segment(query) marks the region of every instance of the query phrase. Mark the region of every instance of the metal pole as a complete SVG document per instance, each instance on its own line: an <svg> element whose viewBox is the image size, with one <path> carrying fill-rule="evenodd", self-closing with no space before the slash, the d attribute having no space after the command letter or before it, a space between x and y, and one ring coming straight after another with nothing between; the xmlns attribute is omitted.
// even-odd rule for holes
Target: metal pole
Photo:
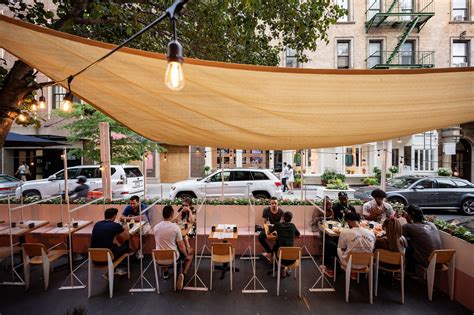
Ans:
<svg viewBox="0 0 474 315"><path fill-rule="evenodd" d="M146 198L147 188L147 155L145 155L142 160L143 164L143 168L144 184L144 194L143 199L145 199Z"/></svg>
<svg viewBox="0 0 474 315"><path fill-rule="evenodd" d="M220 159L221 175L221 199L224 199L224 173L222 157L222 149L219 149Z"/></svg>
<svg viewBox="0 0 474 315"><path fill-rule="evenodd" d="M382 165L381 178L381 189L385 191L386 189L386 184L387 166L387 142L385 141L383 141L383 151L382 149L383 155Z"/></svg>

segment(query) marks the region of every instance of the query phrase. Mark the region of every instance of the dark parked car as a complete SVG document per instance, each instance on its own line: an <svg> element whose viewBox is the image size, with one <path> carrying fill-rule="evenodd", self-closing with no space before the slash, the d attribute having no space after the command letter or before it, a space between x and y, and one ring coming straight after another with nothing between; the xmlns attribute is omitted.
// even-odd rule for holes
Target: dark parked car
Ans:
<svg viewBox="0 0 474 315"><path fill-rule="evenodd" d="M411 175L397 177L387 181L387 199L392 202L398 202L405 205L410 204L415 204L424 209L457 210L462 214L467 215L474 215L474 184L466 180L454 177L431 177ZM355 197L364 200L371 200L370 195L371 191L379 187L371 186L358 188L355 193Z"/></svg>

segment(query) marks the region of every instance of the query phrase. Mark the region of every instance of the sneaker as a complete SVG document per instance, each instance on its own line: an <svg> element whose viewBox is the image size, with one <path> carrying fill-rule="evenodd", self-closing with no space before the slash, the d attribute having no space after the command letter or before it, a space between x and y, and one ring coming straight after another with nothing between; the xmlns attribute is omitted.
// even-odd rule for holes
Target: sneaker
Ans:
<svg viewBox="0 0 474 315"><path fill-rule="evenodd" d="M184 275L185 274L181 273L178 275L177 282L177 290L180 291L183 289L184 283Z"/></svg>
<svg viewBox="0 0 474 315"><path fill-rule="evenodd" d="M127 271L126 271L122 269L117 269L114 274L120 276L127 275Z"/></svg>
<svg viewBox="0 0 474 315"><path fill-rule="evenodd" d="M351 272L351 279L353 280L357 280L357 273Z"/></svg>
<svg viewBox="0 0 474 315"><path fill-rule="evenodd" d="M322 268L323 273L329 278L334 278L334 271L330 269L329 269L324 266L324 268Z"/></svg>
<svg viewBox="0 0 474 315"><path fill-rule="evenodd" d="M168 280L170 277L169 272L167 271L163 273L163 278L164 280Z"/></svg>

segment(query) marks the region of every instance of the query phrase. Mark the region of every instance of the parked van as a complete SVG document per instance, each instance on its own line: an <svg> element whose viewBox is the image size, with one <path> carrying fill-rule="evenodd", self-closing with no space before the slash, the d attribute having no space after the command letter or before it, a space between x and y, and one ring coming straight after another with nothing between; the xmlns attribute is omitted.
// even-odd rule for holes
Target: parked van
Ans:
<svg viewBox="0 0 474 315"><path fill-rule="evenodd" d="M143 196L144 192L144 178L140 169L136 166L111 165L111 179L112 195L113 199L127 199L133 195ZM16 197L19 198L22 194L24 197L37 196L41 198L47 198L59 194L64 191L64 169L45 179L28 181L24 183L16 189ZM68 190L71 191L77 186L77 176L86 176L87 180L86 184L90 187L90 191L102 189L102 179L101 170L99 165L84 165L71 167L67 169L68 185Z"/></svg>

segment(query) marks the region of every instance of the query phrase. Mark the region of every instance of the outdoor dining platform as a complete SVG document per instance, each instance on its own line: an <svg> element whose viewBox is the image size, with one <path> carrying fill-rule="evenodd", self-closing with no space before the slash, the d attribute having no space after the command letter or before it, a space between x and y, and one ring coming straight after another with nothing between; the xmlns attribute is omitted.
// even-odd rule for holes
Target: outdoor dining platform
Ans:
<svg viewBox="0 0 474 315"><path fill-rule="evenodd" d="M250 261L237 259L237 266L241 271L234 276L234 290L229 292L229 274L223 280L215 279L212 291L207 292L187 291L173 292L172 278L166 281L160 280L161 294L151 293L128 293L139 274L139 260L131 261L131 280L124 276L116 278L114 297L110 299L108 294L107 281L100 277L94 278L92 299L87 297L87 290L58 290L69 272L67 268L57 269L51 274L49 290L45 292L41 281L32 281L30 288L26 292L24 286L0 286L0 314L65 314L74 308L85 308L88 314L110 314L118 312L122 314L173 314L178 312L188 314L372 314L388 313L396 314L473 314L469 310L456 302L450 300L448 295L435 290L432 302L428 301L426 294L426 285L421 278L418 282L407 277L405 305L399 303L399 282L392 283L391 277L381 277L378 297L374 298L374 304L369 304L367 294L367 281L351 284L351 299L349 303L344 302L344 281L342 277L334 284L335 292L309 292L308 288L313 284L318 272L310 259L303 259L303 295L301 300L298 296L298 281L291 277L282 279L281 283L280 296L276 296L276 279L269 273L272 266L262 259L257 261L257 275L268 290L268 294L242 294L241 290L245 285L252 272ZM203 259L199 273L205 284L209 284L210 259ZM33 268L31 277L38 280L42 274L41 268ZM87 279L87 268L82 268L76 274L82 279ZM145 275L149 280L153 280L153 272L151 268ZM8 277L8 272L2 268L0 277ZM147 263L150 258L146 255ZM67 263L65 257L62 262Z"/></svg>

